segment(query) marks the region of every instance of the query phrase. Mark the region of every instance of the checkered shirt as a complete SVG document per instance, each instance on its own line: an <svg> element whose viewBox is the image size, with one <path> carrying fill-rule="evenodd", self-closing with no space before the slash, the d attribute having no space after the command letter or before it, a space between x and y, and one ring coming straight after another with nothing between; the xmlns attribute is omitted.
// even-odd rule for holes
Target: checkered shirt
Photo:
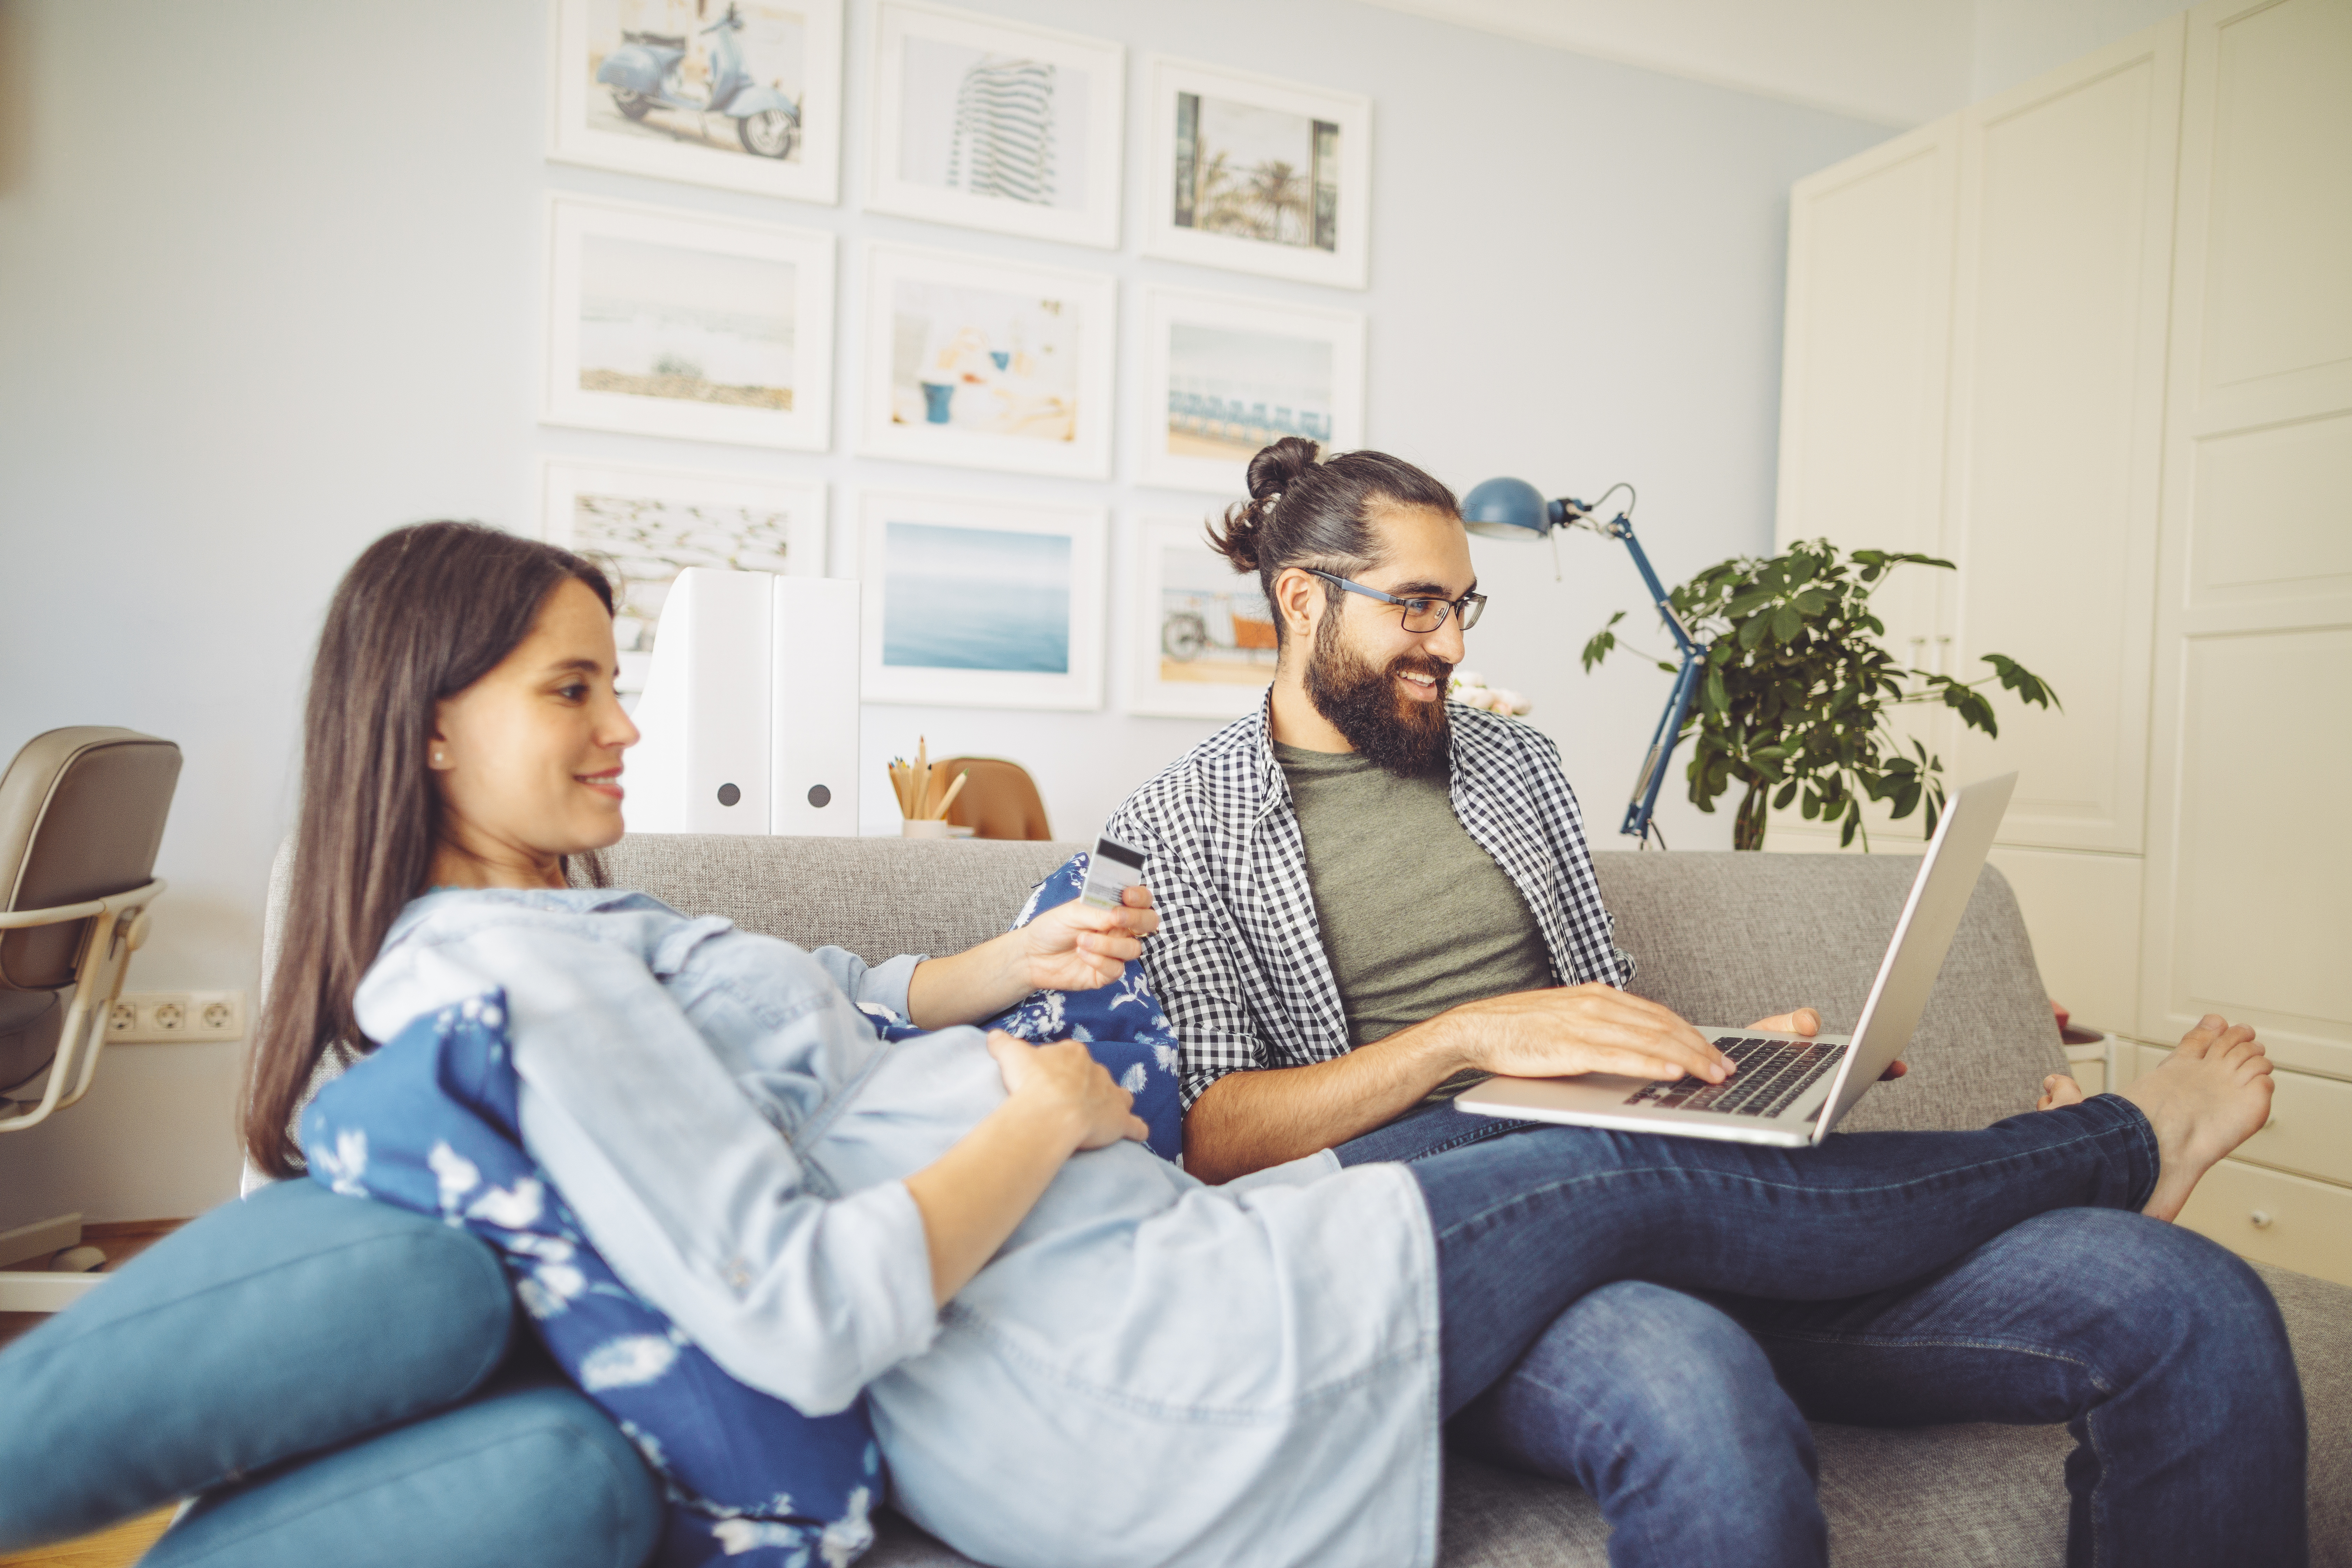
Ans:
<svg viewBox="0 0 2352 1568"><path fill-rule="evenodd" d="M1231 1071L1306 1065L1339 1057L1350 1048L1342 1000L1327 956L1308 882L1306 854L1286 779L1274 753L1265 708L1216 733L1136 792L1115 813L1105 832L1146 854L1145 877L1162 921L1141 962L1183 1045L1180 1092L1185 1110L1217 1079ZM1516 885L1540 927L1556 980L1630 983L1634 961L1615 946L1575 801L1551 740L1526 722L1451 702L1450 797L1457 818Z"/></svg>

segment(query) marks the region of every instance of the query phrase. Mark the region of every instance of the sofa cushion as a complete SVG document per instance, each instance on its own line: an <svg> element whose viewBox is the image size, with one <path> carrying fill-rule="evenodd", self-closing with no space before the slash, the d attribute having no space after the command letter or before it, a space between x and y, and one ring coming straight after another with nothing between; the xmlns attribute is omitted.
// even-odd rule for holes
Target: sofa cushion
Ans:
<svg viewBox="0 0 2352 1568"><path fill-rule="evenodd" d="M999 935L1026 894L1083 846L1045 842L631 834L601 855L612 885L644 891L693 916L722 915L744 930L779 937L807 949L835 944L875 964L905 953L948 956ZM585 868L574 861L575 881Z"/></svg>
<svg viewBox="0 0 2352 1568"><path fill-rule="evenodd" d="M336 1197L307 1183L281 1183L212 1211L134 1258L101 1286L1 1352L0 1552L89 1531L263 1467L435 1411L463 1398L493 1373L507 1350L513 1307L505 1277L490 1249L470 1237L414 1214Z"/></svg>

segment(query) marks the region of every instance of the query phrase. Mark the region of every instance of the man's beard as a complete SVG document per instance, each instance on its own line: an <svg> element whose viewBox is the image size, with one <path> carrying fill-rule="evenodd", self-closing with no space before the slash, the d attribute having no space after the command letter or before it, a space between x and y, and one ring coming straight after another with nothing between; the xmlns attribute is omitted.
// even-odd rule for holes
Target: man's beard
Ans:
<svg viewBox="0 0 2352 1568"><path fill-rule="evenodd" d="M1323 617L1304 678L1304 691L1316 710L1363 756L1398 777L1422 777L1433 772L1448 755L1450 727L1444 698L1423 702L1396 690L1396 678L1406 670L1431 675L1440 694L1445 691L1453 666L1423 653L1403 653L1379 668L1340 641L1339 615Z"/></svg>

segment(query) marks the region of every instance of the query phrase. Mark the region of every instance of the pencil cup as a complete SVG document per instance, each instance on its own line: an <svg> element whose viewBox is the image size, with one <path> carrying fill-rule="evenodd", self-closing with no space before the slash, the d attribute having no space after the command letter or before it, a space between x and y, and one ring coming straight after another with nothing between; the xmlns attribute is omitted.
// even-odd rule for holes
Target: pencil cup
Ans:
<svg viewBox="0 0 2352 1568"><path fill-rule="evenodd" d="M902 824L902 837L909 838L944 839L950 837L950 825L943 819L903 819Z"/></svg>

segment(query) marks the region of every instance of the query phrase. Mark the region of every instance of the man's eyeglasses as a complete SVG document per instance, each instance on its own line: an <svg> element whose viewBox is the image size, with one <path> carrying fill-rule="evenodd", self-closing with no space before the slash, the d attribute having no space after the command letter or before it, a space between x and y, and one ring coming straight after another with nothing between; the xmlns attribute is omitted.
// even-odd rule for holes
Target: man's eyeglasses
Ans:
<svg viewBox="0 0 2352 1568"><path fill-rule="evenodd" d="M1473 592L1454 600L1423 596L1398 597L1317 569L1307 568L1310 574L1341 588L1385 603L1402 607L1402 630L1417 634L1434 632L1443 626L1449 612L1457 616L1461 628L1466 631L1477 623L1486 601L1486 595Z"/></svg>

